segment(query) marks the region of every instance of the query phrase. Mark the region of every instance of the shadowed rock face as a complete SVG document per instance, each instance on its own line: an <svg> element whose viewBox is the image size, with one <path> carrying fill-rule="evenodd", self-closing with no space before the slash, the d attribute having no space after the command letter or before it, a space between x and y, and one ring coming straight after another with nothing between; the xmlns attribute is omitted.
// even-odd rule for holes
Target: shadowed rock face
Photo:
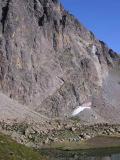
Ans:
<svg viewBox="0 0 120 160"><path fill-rule="evenodd" d="M82 25L71 15L66 11L64 9L58 0L0 0L0 90L11 98L16 100L20 103L27 105L37 111L50 117L62 116L66 116L71 113L72 109L84 102L89 100L93 101L93 105L99 108L103 101L102 93L103 83L109 74L109 69L114 67L113 59L117 59L120 57L111 50L101 41L96 40L93 34Z"/></svg>

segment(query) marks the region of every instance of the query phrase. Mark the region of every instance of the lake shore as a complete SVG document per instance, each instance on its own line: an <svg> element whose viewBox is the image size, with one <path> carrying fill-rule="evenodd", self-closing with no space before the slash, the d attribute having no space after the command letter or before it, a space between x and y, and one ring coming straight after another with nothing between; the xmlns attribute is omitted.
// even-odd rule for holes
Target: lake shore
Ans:
<svg viewBox="0 0 120 160"><path fill-rule="evenodd" d="M88 139L90 140L85 140L78 142L73 142L65 141L61 143L53 143L46 145L44 145L42 149L55 149L65 151L75 151L80 150L78 151L83 150L98 149L112 148L110 149L115 148L116 148L120 147L120 136L119 138L116 134L116 136L99 136L92 138Z"/></svg>
<svg viewBox="0 0 120 160"><path fill-rule="evenodd" d="M58 121L57 121L55 125L51 124L51 129L45 130L36 128L33 126L25 124L17 124L17 123L12 125L4 123L1 123L0 127L0 131L5 134L9 135L15 140L19 143L25 144L27 146L32 147L37 149L46 148L57 148L66 150L77 149L102 148L100 147L116 147L120 146L120 125L118 124L112 124L104 123L106 124L101 124L87 125L89 124L82 125L79 123L74 121L74 123L69 123L69 124L65 122L64 124ZM98 140L95 140L97 136ZM99 143L95 143L98 142L99 140Z"/></svg>

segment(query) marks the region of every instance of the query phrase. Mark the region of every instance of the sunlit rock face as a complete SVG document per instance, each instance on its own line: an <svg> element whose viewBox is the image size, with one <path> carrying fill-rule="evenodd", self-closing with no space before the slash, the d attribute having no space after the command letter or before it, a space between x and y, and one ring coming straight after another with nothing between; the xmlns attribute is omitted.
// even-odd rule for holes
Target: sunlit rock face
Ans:
<svg viewBox="0 0 120 160"><path fill-rule="evenodd" d="M109 69L115 66L113 60L117 55L102 42L97 40L91 32L89 31L74 18L74 16L70 15L57 0L0 0L0 90L11 98L16 100L20 103L24 104L41 113L50 117L67 116L77 106L88 100L92 101L92 105L97 107L101 106L102 100L102 91L103 83L108 75Z"/></svg>

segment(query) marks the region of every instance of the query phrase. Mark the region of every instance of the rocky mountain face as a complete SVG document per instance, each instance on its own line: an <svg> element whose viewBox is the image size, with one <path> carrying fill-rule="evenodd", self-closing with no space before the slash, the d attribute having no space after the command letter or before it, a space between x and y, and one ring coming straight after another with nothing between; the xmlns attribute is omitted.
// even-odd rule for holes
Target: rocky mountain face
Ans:
<svg viewBox="0 0 120 160"><path fill-rule="evenodd" d="M81 104L88 101L92 101L92 110L80 116L85 120L88 119L95 122L100 121L120 121L119 116L116 116L120 108L119 109L120 86L119 77L120 79L119 64L119 55L107 47L105 43L96 39L93 33L89 31L64 9L58 0L0 0L0 88L1 92L5 94L12 99L17 101L35 111L50 118L70 116L72 110Z"/></svg>

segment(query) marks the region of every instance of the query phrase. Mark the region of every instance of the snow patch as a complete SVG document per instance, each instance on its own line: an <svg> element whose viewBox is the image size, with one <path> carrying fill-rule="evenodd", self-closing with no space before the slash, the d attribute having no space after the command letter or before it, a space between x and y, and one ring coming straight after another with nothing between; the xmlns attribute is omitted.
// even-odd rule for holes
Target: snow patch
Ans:
<svg viewBox="0 0 120 160"><path fill-rule="evenodd" d="M97 51L97 48L94 44L92 47L92 52L94 55Z"/></svg>
<svg viewBox="0 0 120 160"><path fill-rule="evenodd" d="M77 115L81 112L86 109L91 109L91 107L92 103L90 102L86 103L82 104L84 105L79 106L72 112L72 116L76 116Z"/></svg>

